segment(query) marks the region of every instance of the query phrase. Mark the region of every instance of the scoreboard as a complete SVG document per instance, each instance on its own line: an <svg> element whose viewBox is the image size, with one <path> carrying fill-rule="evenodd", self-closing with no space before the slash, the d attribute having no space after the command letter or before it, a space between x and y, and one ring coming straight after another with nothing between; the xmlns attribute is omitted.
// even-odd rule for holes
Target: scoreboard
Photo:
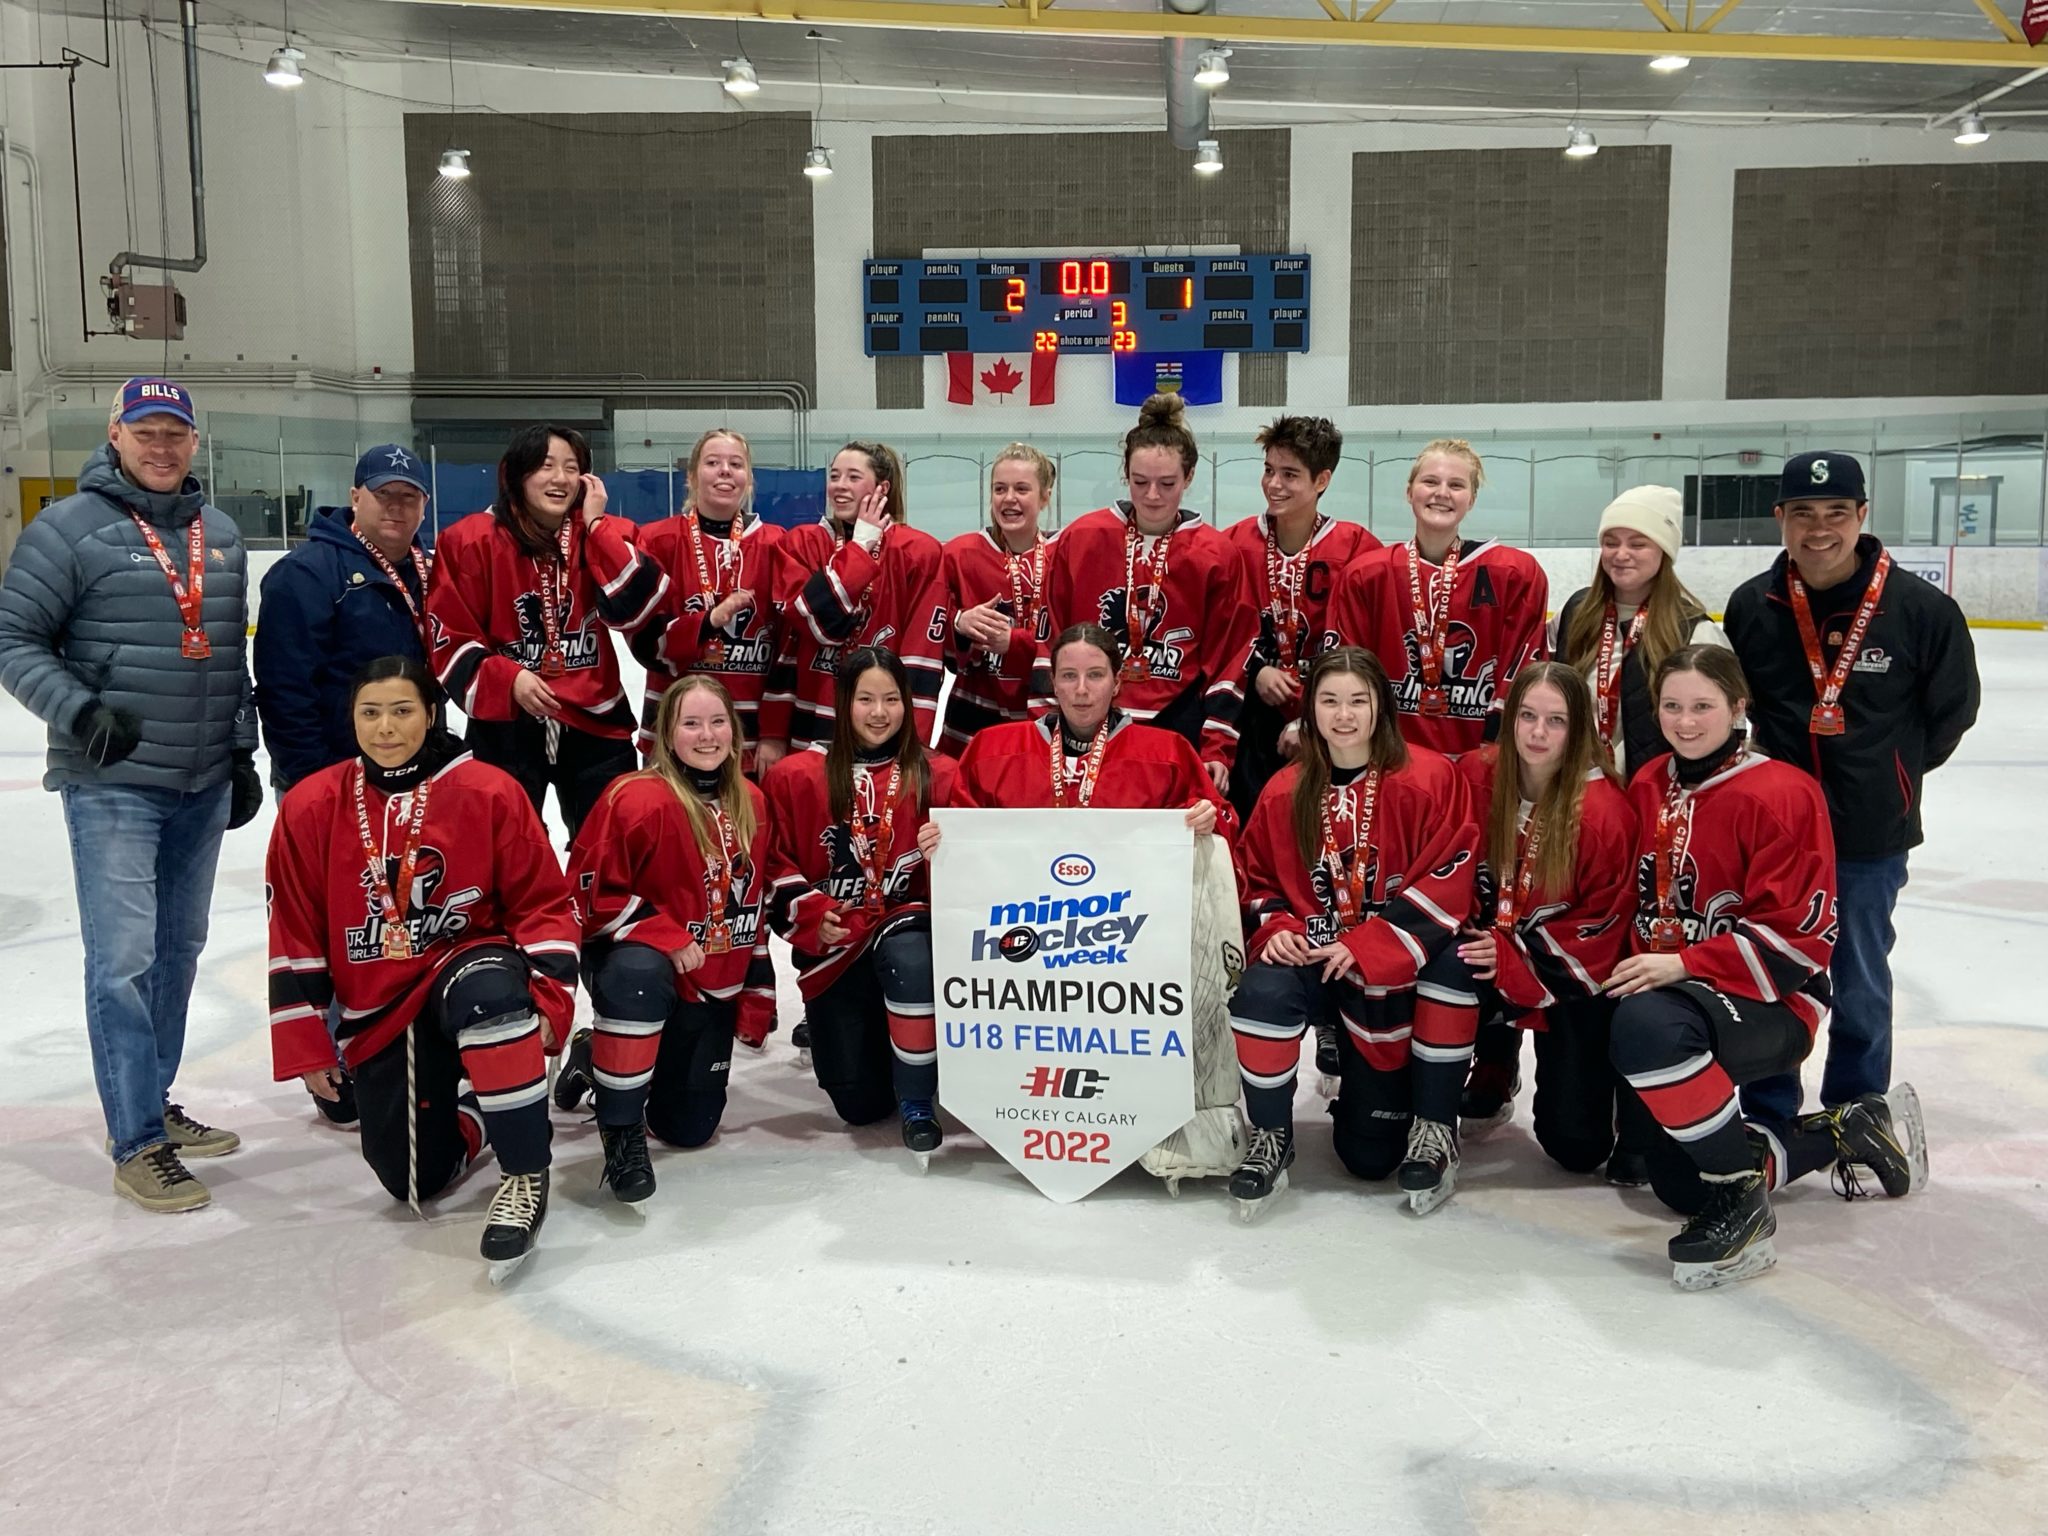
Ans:
<svg viewBox="0 0 2048 1536"><path fill-rule="evenodd" d="M1145 257L1097 256L867 261L863 266L865 352L871 357L969 352L1304 352L1309 347L1310 259L1307 255Z"/></svg>

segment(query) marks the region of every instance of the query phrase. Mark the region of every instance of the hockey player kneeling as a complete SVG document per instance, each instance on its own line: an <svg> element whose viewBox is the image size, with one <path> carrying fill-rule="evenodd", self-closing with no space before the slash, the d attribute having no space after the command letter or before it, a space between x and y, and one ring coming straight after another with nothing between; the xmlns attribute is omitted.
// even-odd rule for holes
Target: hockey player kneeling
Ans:
<svg viewBox="0 0 2048 1536"><path fill-rule="evenodd" d="M334 1099L344 1065L355 1081L364 1156L388 1192L414 1206L451 1186L488 1145L497 1152L501 1177L482 1239L483 1257L505 1266L527 1255L546 1213L550 1156L545 1052L557 1050L572 1016L579 936L566 881L529 800L509 774L476 761L436 726L441 692L418 661L388 656L368 664L352 686L350 708L361 755L303 779L284 797L267 854L271 1042L277 1081L299 1078L321 1099ZM339 1003L338 1038L330 1039L326 1019Z"/></svg>
<svg viewBox="0 0 2048 1536"><path fill-rule="evenodd" d="M1193 965L1195 1117L1141 1158L1141 1165L1176 1192L1182 1178L1227 1175L1237 1166L1244 1144L1225 1006L1233 973L1241 966L1238 924L1222 905L1234 899L1235 879L1227 841L1235 830L1234 815L1188 741L1172 731L1136 723L1116 707L1123 658L1116 637L1097 624L1076 624L1058 635L1050 657L1056 709L1035 721L995 725L977 733L962 758L954 805L988 808L1035 809L1075 806L1103 809L1187 808L1186 821L1196 834Z"/></svg>
<svg viewBox="0 0 2048 1536"><path fill-rule="evenodd" d="M1740 1085L1799 1068L1829 1007L1836 896L1834 845L1826 807L1816 780L1750 750L1743 727L1749 691L1739 664L1728 650L1696 645L1673 652L1658 668L1653 691L1669 755L1646 764L1628 791L1639 817L1631 953L1612 972L1606 991L1619 1000L1612 1024L1611 1059L1666 1133L1649 1150L1650 1183L1666 1204L1690 1217L1667 1247L1680 1288L1705 1289L1759 1273L1775 1264L1770 1189L1835 1162L1871 1167L1888 1195L1904 1195L1926 1178L1926 1156L1917 1098L1906 1084L1790 1121L1740 1118L1734 1092Z"/></svg>
<svg viewBox="0 0 2048 1536"><path fill-rule="evenodd" d="M1466 787L1443 755L1402 741L1388 677L1373 653L1349 645L1323 654L1310 672L1300 757L1266 785L1243 837L1247 925L1252 960L1229 1007L1251 1130L1250 1150L1230 1183L1246 1220L1283 1187L1294 1156L1293 1098L1302 1038L1309 1026L1329 1020L1342 1025L1339 1095L1331 1106L1338 1154L1352 1174L1376 1181L1396 1172L1416 1211L1426 1213L1449 1198L1457 1170L1456 1114L1476 1031L1477 1000L1451 946L1472 900L1478 834Z"/></svg>

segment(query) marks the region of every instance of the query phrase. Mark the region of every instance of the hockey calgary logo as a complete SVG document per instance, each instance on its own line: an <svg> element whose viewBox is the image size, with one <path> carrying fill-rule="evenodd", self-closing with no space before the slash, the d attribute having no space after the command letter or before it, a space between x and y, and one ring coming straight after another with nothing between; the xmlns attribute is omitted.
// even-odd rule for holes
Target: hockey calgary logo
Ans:
<svg viewBox="0 0 2048 1536"><path fill-rule="evenodd" d="M1483 719L1494 697L1497 661L1489 659L1475 669L1473 665L1478 648L1476 636L1467 624L1454 620L1447 625L1442 678L1449 715L1456 718ZM1402 636L1407 665L1406 674L1392 683L1398 712L1419 714L1422 679L1420 639L1411 629Z"/></svg>
<svg viewBox="0 0 2048 1536"><path fill-rule="evenodd" d="M1001 958L1020 965L1037 956L1047 970L1083 965L1120 965L1129 962L1129 949L1148 919L1146 914L1128 909L1133 892L1129 889L1080 894L1078 888L1093 881L1096 871L1092 860L1068 852L1053 861L1048 871L1052 879L1074 894L1042 893L1024 900L989 904L987 923L971 935L971 958L976 961Z"/></svg>
<svg viewBox="0 0 2048 1536"><path fill-rule="evenodd" d="M1731 932L1736 926L1741 897L1737 891L1723 891L1708 898L1702 906L1698 894L1698 868L1689 854L1683 858L1673 891L1675 915L1683 925L1685 943L1694 944ZM1636 936L1647 946L1650 940L1650 922L1659 910L1654 853L1640 855L1636 869L1636 916L1634 925Z"/></svg>
<svg viewBox="0 0 2048 1536"><path fill-rule="evenodd" d="M410 933L413 953L419 954L438 941L457 939L471 927L470 909L484 898L480 887L472 886L443 895L447 866L441 850L423 844L417 856L410 890L404 894L406 927ZM365 923L349 927L344 934L349 962L369 963L383 959L384 918L376 892L377 878L366 863L359 880L365 899ZM396 881L398 859L385 860L384 880Z"/></svg>

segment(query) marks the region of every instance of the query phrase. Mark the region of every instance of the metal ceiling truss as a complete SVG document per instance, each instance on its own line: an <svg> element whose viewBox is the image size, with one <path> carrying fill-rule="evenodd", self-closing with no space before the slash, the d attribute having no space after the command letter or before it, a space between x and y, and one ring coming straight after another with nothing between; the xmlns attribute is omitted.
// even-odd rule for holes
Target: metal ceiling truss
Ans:
<svg viewBox="0 0 2048 1536"><path fill-rule="evenodd" d="M1638 30L1405 22L1388 18L1398 0L1313 0L1320 12L1295 16L1239 14L1218 10L1183 15L1170 10L1101 10L1069 0L932 0L549 0L455 0L489 7L956 32L1139 39L1188 38L1221 43L1331 45L1493 52L1651 57L1676 52L1695 58L2026 70L2042 62L1995 0L1976 0L1993 35L1979 39L1765 34L1722 29L1744 0L1721 0L1709 10L1708 0L1641 0L1650 24Z"/></svg>

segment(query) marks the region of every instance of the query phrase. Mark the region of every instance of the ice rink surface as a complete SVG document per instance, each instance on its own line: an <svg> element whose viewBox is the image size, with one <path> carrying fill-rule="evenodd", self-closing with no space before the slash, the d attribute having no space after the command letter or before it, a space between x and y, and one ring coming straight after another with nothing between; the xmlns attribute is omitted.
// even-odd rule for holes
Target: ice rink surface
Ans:
<svg viewBox="0 0 2048 1536"><path fill-rule="evenodd" d="M782 1027L763 1057L741 1051L723 1131L700 1152L655 1152L660 1188L642 1218L598 1197L595 1129L558 1116L554 1195L539 1254L495 1292L475 1251L496 1168L488 1161L421 1223L385 1199L348 1136L316 1123L302 1088L269 1081L261 863L270 815L227 839L179 1094L196 1116L241 1132L242 1153L192 1165L216 1192L212 1209L180 1218L147 1215L112 1196L82 1017L78 925L57 798L41 791L41 727L1 699L0 1010L0 1531L88 1536L124 1531L515 1533L1249 1533L2032 1533L2048 1529L2048 1056L2037 970L2048 950L2048 635L1979 631L1985 716L1928 793L1928 832L1898 914L1898 1075L1919 1085L1931 1131L1933 1186L1909 1201L1845 1204L1817 1177L1780 1196L1777 1270L1707 1296L1675 1291L1663 1247L1675 1224L1646 1191L1622 1194L1551 1168L1518 1122L1469 1150L1457 1198L1426 1221L1340 1170L1305 1072L1301 1158L1279 1209L1243 1227L1218 1183L1187 1185L1178 1201L1134 1168L1079 1205L1057 1207L959 1131L920 1178L892 1124L846 1132L785 1043L799 1012L785 963Z"/></svg>

